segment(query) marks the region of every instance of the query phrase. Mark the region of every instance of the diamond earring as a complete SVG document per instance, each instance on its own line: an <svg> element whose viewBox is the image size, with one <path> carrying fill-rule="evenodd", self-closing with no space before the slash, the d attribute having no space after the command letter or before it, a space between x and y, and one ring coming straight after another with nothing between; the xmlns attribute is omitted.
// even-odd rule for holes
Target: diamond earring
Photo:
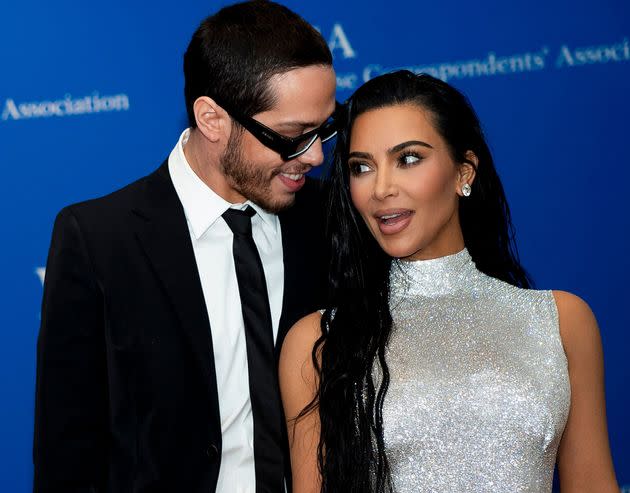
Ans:
<svg viewBox="0 0 630 493"><path fill-rule="evenodd" d="M462 187L461 189L462 193L465 197L469 197L471 194L471 186L467 183L465 183Z"/></svg>

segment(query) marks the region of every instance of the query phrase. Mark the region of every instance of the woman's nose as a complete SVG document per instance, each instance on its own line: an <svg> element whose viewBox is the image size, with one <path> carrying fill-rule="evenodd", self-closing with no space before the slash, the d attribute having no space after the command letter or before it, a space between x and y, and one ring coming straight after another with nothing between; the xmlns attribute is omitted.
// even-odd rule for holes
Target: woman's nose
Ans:
<svg viewBox="0 0 630 493"><path fill-rule="evenodd" d="M391 170L382 168L377 171L374 185L373 194L374 198L380 201L385 199L388 197L397 195L398 191L398 187L396 183L395 177Z"/></svg>

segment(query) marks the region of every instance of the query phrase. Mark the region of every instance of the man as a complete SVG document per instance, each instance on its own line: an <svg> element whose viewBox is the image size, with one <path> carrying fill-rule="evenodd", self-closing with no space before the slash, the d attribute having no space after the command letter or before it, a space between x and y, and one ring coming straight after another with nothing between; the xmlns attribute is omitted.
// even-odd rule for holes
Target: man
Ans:
<svg viewBox="0 0 630 493"><path fill-rule="evenodd" d="M276 363L282 339L292 324L305 314L323 306L318 192L303 175L323 161L321 142L334 136L335 80L330 52L323 38L299 16L275 3L258 0L226 7L204 21L193 36L184 58L185 94L189 125L165 163L154 173L106 197L67 207L57 216L48 259L38 351L34 457L36 492L88 493L165 492L283 492L287 475L286 437L276 378Z"/></svg>

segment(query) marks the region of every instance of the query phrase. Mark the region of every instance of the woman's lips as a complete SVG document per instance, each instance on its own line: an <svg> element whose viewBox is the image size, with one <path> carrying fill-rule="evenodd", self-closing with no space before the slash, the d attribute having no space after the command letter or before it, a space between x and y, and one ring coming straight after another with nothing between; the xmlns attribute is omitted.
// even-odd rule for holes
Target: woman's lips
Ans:
<svg viewBox="0 0 630 493"><path fill-rule="evenodd" d="M382 234L387 235L392 235L401 232L410 224L414 211L406 209L393 209L391 210L377 211L374 215L377 221L378 227Z"/></svg>

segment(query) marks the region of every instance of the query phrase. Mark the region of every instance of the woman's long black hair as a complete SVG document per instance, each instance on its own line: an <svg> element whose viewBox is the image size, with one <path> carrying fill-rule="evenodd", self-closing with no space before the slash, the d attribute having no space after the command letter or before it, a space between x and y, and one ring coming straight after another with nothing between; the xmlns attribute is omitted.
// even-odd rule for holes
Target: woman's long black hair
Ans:
<svg viewBox="0 0 630 493"><path fill-rule="evenodd" d="M477 117L466 97L445 82L427 75L416 75L407 71L399 71L377 77L364 84L347 102L337 140L334 163L329 178L328 226L331 266L329 282L331 288L329 306L335 308L325 312L322 318L322 334L313 351L313 361L320 380L319 390L311 406L303 412L318 409L321 425L321 434L318 457L322 480L322 491L326 493L355 492L359 493L391 491L390 473L383 440L382 405L390 381L384 352L393 325L388 303L390 259L371 235L351 200L349 190L348 149L352 127L356 117L369 110L403 104L412 104L428 112L435 128L447 144L455 163L465 163L467 151L472 151L479 159L470 197L459 200L459 214L465 244L479 271L517 286L530 287L528 276L518 261L510 215L504 192Z"/></svg>

